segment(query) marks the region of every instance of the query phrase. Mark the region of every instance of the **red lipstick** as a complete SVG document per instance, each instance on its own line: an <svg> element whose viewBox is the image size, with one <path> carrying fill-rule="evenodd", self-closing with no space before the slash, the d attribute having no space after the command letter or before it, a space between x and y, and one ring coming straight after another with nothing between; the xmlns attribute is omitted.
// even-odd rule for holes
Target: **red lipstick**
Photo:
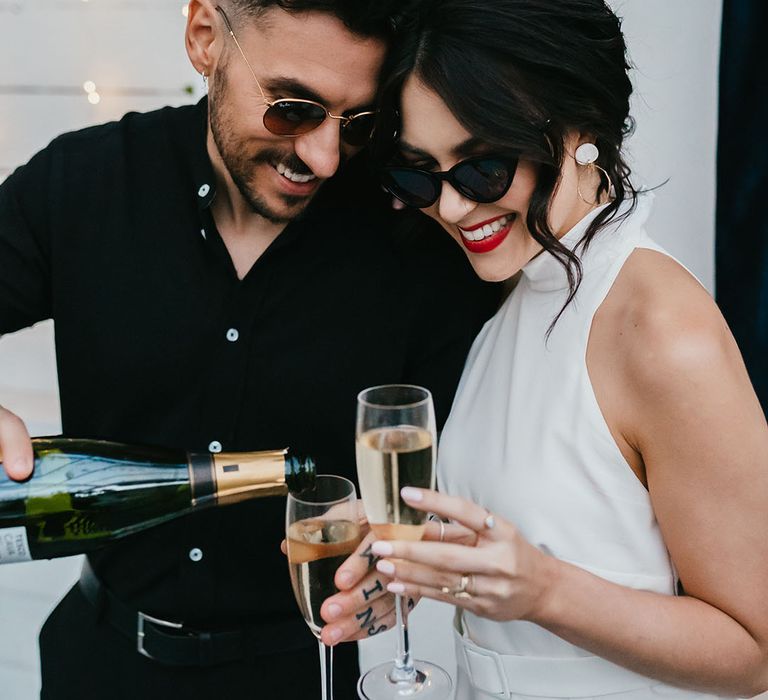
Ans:
<svg viewBox="0 0 768 700"><path fill-rule="evenodd" d="M462 243L469 252L477 254L481 254L490 252L498 247L502 243L509 233L513 224L518 216L509 214L507 223L498 231L480 240L470 240L463 235L462 230L470 232L478 230L484 226L492 223L503 217L496 217L471 227L460 227L459 231L461 236Z"/></svg>

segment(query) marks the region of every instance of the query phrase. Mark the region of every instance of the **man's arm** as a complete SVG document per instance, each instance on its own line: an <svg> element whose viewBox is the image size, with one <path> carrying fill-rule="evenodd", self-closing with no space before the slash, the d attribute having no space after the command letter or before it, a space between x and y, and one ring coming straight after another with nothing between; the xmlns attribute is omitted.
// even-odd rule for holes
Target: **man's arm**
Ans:
<svg viewBox="0 0 768 700"><path fill-rule="evenodd" d="M49 152L43 151L32 159L28 164L18 169L0 185L0 335L30 326L51 316L50 269L50 245L48 221L51 201L49 184L51 176ZM13 479L25 479L31 474L33 467L33 452L28 432L21 418L0 406L0 453L5 471Z"/></svg>
<svg viewBox="0 0 768 700"><path fill-rule="evenodd" d="M37 154L28 164L19 168L0 185L0 334L11 332L34 324L51 316L50 270L50 255L51 249L49 229L52 203L50 153L48 149Z"/></svg>

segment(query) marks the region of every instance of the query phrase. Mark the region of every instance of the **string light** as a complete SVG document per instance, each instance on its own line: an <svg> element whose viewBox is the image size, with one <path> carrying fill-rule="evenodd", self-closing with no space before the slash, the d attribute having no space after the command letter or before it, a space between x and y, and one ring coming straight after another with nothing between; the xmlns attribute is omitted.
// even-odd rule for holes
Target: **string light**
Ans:
<svg viewBox="0 0 768 700"><path fill-rule="evenodd" d="M128 98L165 97L170 98L193 97L199 92L192 84L185 84L178 88L102 86L98 88L93 80L86 80L80 85L58 85L0 84L0 96L21 96L82 97L84 93L89 103L94 106L100 104L103 98ZM41 9L41 5L47 5L52 10L69 10L80 9L86 3L95 9L110 10L167 11L175 7L177 12L181 3L180 12L185 19L189 16L189 3L176 0L119 0L113 3L100 3L87 0L38 0L31 6L25 6L24 0L0 0L0 14L20 15L26 12ZM0 164L0 183L13 171L15 166Z"/></svg>

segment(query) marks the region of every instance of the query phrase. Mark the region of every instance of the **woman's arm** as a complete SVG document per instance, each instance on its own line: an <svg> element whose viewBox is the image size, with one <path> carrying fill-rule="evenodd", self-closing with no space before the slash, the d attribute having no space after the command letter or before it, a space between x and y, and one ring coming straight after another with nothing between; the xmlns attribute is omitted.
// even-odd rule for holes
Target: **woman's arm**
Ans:
<svg viewBox="0 0 768 700"><path fill-rule="evenodd" d="M660 673L664 673L664 657L671 659L669 672L710 689L741 692L764 690L768 681L768 597L765 593L768 565L768 428L733 338L710 296L676 262L656 252L638 250L625 266L605 304L596 316L587 359L596 394L619 445L630 444L640 457L657 520L688 597L661 602L675 606L671 619L665 607L648 607L649 620L639 619L634 645L638 663L655 663L653 653L637 654L645 643L659 647ZM574 630L574 643L585 644ZM658 623L662 638L652 633ZM653 675L674 681L674 676Z"/></svg>
<svg viewBox="0 0 768 700"><path fill-rule="evenodd" d="M661 262L666 287L651 279L654 271L643 270L645 279L626 286L636 304L595 322L593 336L605 335L607 318L610 340L605 346L614 361L589 366L599 399L604 388L614 386L613 402L600 402L613 433L637 451L662 533L687 594L676 598L615 585L574 566L547 557L522 539L512 524L499 519L491 531L483 527L484 509L463 500L421 491L420 507L457 520L480 532L476 547L419 543L377 543L372 550L395 565L393 589L455 603L475 613L496 620L526 619L537 623L570 642L647 676L675 685L735 696L751 696L768 688L768 429L734 342L722 318L704 292L694 293L688 283L670 284L670 273ZM463 573L471 573L471 599L458 600L440 588L456 589ZM644 304L643 286L664 292L664 303ZM610 380L601 382L600 372L610 365Z"/></svg>

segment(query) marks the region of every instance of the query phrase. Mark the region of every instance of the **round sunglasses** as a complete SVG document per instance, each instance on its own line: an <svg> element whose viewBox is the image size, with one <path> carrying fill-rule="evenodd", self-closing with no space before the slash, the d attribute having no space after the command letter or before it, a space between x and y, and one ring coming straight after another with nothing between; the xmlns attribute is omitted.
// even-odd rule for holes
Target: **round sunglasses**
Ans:
<svg viewBox="0 0 768 700"><path fill-rule="evenodd" d="M341 122L341 139L350 146L363 146L371 139L376 119L376 111L364 111L346 116L332 114L324 105L311 100L295 98L286 98L273 101L268 100L234 32L231 24L225 12L219 5L215 7L221 16L231 37L248 68L257 86L267 108L263 116L263 122L266 129L275 135L286 137L297 137L318 128L328 117Z"/></svg>
<svg viewBox="0 0 768 700"><path fill-rule="evenodd" d="M443 181L450 183L456 191L466 198L479 203L488 203L495 202L506 194L512 184L519 160L518 156L477 156L459 162L448 171L436 172L416 168L400 166L388 166L383 169L381 179L383 187L391 194L406 205L417 208L426 208L432 206L440 197Z"/></svg>
<svg viewBox="0 0 768 700"><path fill-rule="evenodd" d="M268 107L263 116L263 122L268 131L278 136L295 137L310 132L318 127L328 118L339 120L341 124L341 137L349 146L364 146L371 138L377 113L371 111L358 113L348 116L340 116L332 114L321 104L313 101L295 98L287 98L269 102L265 97L264 102Z"/></svg>

